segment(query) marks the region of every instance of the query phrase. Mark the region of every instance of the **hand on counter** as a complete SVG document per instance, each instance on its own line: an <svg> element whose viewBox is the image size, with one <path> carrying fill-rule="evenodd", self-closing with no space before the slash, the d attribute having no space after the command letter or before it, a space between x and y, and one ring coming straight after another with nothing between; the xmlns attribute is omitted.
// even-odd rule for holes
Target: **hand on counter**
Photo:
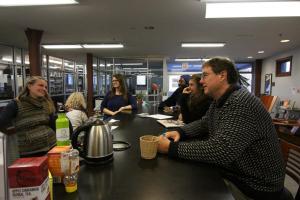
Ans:
<svg viewBox="0 0 300 200"><path fill-rule="evenodd" d="M170 144L170 140L163 135L162 135L160 136L159 137L158 152L165 154L167 154L169 149Z"/></svg>
<svg viewBox="0 0 300 200"><path fill-rule="evenodd" d="M171 132L166 132L166 133L160 136L159 137L158 151L161 153L165 153L164 154L168 153L169 147L171 142L170 139L174 141L174 142L178 142L180 138L180 134L176 131L169 131Z"/></svg>
<svg viewBox="0 0 300 200"><path fill-rule="evenodd" d="M180 138L180 134L176 131L169 131L171 132L166 132L165 135L165 137L169 139L170 137L174 142L178 142Z"/></svg>

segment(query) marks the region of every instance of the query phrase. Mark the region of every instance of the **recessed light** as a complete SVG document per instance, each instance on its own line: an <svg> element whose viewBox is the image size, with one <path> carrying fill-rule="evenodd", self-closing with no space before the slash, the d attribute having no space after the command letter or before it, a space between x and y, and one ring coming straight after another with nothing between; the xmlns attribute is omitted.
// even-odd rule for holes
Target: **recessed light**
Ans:
<svg viewBox="0 0 300 200"><path fill-rule="evenodd" d="M74 0L1 0L0 3L0 7L20 6L33 6L50 5L54 5L71 4L78 4L78 1Z"/></svg>
<svg viewBox="0 0 300 200"><path fill-rule="evenodd" d="M290 42L290 40L286 39L284 39L279 42L284 43Z"/></svg>
<svg viewBox="0 0 300 200"><path fill-rule="evenodd" d="M86 44L82 45L84 48L124 48L124 45L122 44Z"/></svg>
<svg viewBox="0 0 300 200"><path fill-rule="evenodd" d="M156 28L153 26L145 26L144 29L147 30L154 30Z"/></svg>
<svg viewBox="0 0 300 200"><path fill-rule="evenodd" d="M43 48L48 49L78 49L82 48L82 46L78 44L74 45L66 45L63 44L59 45L42 45Z"/></svg>
<svg viewBox="0 0 300 200"><path fill-rule="evenodd" d="M248 56L247 58L252 59L253 57L252 56Z"/></svg>
<svg viewBox="0 0 300 200"><path fill-rule="evenodd" d="M225 43L183 43L182 42L181 47L188 48L203 47L224 47L225 45Z"/></svg>
<svg viewBox="0 0 300 200"><path fill-rule="evenodd" d="M300 1L279 1L277 2L234 2L228 3L230 2L224 3L206 3L206 18L228 18L251 17L283 17L300 16Z"/></svg>
<svg viewBox="0 0 300 200"><path fill-rule="evenodd" d="M265 52L263 51L258 51L259 54L263 54Z"/></svg>

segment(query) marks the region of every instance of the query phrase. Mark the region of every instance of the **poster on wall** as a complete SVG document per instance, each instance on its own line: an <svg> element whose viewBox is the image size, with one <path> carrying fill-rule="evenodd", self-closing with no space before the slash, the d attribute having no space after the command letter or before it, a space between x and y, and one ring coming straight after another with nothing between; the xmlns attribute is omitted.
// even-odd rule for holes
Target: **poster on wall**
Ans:
<svg viewBox="0 0 300 200"><path fill-rule="evenodd" d="M272 74L266 74L265 77L265 93L264 91L265 95L271 95L272 81Z"/></svg>

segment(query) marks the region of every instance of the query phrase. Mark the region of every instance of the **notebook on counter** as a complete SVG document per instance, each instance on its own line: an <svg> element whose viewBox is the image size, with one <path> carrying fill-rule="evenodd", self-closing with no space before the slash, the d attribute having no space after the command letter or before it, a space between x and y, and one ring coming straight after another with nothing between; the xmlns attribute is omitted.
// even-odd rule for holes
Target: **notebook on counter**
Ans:
<svg viewBox="0 0 300 200"><path fill-rule="evenodd" d="M158 120L156 121L164 126L164 127L169 128L176 127L180 127L184 125L185 124L181 121L175 120L165 119L167 120Z"/></svg>

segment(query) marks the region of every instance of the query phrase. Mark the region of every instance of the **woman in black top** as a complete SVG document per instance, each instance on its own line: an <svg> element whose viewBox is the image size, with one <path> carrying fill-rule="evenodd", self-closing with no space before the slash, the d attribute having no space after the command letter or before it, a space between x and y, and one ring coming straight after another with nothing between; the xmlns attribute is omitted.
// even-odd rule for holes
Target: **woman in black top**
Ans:
<svg viewBox="0 0 300 200"><path fill-rule="evenodd" d="M209 107L211 103L211 98L204 94L202 85L200 83L201 77L202 76L198 74L194 74L189 81L189 86L185 88L184 89L182 93L181 97L179 101L181 112L179 116L179 120L181 120L185 123L189 123L202 118L205 114Z"/></svg>

